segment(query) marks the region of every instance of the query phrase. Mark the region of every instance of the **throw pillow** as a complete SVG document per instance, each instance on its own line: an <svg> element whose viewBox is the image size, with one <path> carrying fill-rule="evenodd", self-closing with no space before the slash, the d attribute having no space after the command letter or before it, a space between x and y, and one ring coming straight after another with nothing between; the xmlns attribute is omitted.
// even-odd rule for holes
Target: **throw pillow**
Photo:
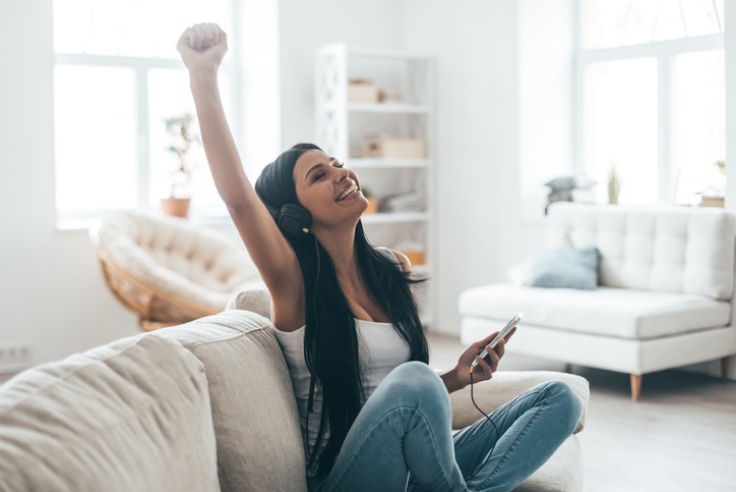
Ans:
<svg viewBox="0 0 736 492"><path fill-rule="evenodd" d="M542 250L535 253L529 281L530 286L553 288L595 289L598 284L600 257L598 249L594 247L588 247L577 249L556 249Z"/></svg>

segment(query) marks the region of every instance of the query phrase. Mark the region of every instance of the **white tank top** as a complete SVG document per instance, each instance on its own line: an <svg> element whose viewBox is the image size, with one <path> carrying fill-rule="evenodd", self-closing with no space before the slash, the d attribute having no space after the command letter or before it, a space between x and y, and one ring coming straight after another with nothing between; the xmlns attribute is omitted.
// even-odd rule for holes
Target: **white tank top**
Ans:
<svg viewBox="0 0 736 492"><path fill-rule="evenodd" d="M411 353L409 346L396 331L392 323L372 322L356 319L358 338L360 362L365 375L364 386L366 390L366 397L369 397L383 379L397 366L409 360ZM309 395L310 373L306 366L303 349L305 328L302 327L293 332L274 330L286 359L299 409L302 433L304 438L305 454L308 464L309 456L307 445L307 435L309 448L313 449L318 433L322 407L322 393L319 381L315 386L313 398L313 410L309 416L309 429L305 428ZM324 448L329 437L329 429L326 427L321 444L320 450ZM313 476L317 470L316 464L306 475Z"/></svg>

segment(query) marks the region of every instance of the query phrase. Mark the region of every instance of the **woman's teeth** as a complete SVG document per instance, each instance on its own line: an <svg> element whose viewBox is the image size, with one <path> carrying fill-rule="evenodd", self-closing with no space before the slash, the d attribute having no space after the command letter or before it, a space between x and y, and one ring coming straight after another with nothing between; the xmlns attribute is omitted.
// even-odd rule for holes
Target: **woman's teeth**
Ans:
<svg viewBox="0 0 736 492"><path fill-rule="evenodd" d="M352 185L352 186L340 195L337 200L339 201L344 199L351 195L352 194L357 191L357 187L356 185Z"/></svg>

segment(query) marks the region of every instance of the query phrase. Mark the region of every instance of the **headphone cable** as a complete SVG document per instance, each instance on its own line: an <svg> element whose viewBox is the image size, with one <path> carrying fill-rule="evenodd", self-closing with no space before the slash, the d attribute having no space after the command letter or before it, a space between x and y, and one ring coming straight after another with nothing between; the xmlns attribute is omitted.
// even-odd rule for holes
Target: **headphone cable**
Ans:
<svg viewBox="0 0 736 492"><path fill-rule="evenodd" d="M310 376L310 387L306 420L307 449L311 458L312 452L309 443L309 415L313 410L313 396L316 377L316 356L313 362L315 362L314 371ZM317 308L316 295L320 271L320 259L319 244L316 235L314 235L314 239L317 259L317 269L315 277L315 283L312 295L312 302L313 314L316 330L317 320ZM315 356L314 350L311 355ZM316 341L316 332L314 338ZM305 325L306 323L306 315L305 317Z"/></svg>
<svg viewBox="0 0 736 492"><path fill-rule="evenodd" d="M491 456L495 447L496 442L498 441L499 433L497 426L489 416L479 408L474 399L473 388L473 368L471 365L470 372L471 398L474 406L490 421L494 428L496 433L496 440L488 454L486 459L473 475L464 479L466 482L474 477L478 474L480 470L484 468Z"/></svg>

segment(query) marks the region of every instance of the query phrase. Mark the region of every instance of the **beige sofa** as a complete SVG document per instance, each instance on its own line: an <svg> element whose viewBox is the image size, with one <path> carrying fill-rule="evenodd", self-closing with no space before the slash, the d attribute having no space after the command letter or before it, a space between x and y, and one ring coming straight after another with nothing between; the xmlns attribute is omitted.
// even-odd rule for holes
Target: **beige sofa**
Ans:
<svg viewBox="0 0 736 492"><path fill-rule="evenodd" d="M285 360L267 319L249 311L231 310L182 325L123 339L62 360L27 370L0 387L0 491L103 491L291 491L306 492L304 455L297 408ZM479 406L489 412L524 390L549 378L567 381L588 407L588 381L576 375L550 372L499 372L490 381L477 384L474 394ZM571 436L553 457L517 490L522 491L582 491L582 457L577 437ZM480 417L466 389L451 394L455 430L471 424ZM584 428L585 411L576 431Z"/></svg>

